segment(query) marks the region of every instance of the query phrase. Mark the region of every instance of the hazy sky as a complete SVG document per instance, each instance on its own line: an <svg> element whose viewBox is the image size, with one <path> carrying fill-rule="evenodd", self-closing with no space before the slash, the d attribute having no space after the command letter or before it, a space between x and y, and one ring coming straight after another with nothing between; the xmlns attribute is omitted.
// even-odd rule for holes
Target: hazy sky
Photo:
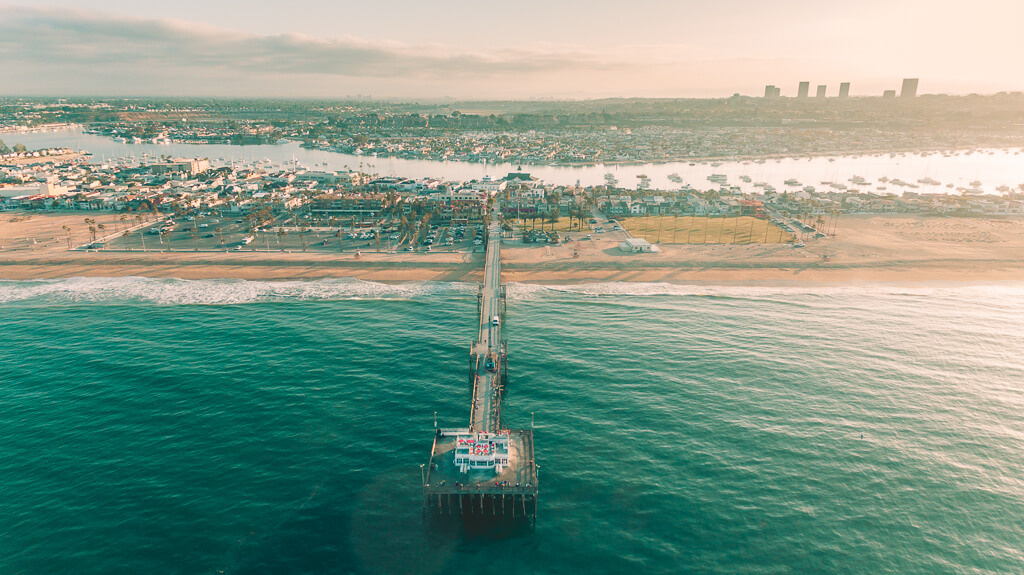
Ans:
<svg viewBox="0 0 1024 575"><path fill-rule="evenodd" d="M1024 2L1017 0L977 0L957 3L940 0L773 0L664 1L646 0L520 0L508 3L476 1L322 0L250 0L230 3L217 0L0 0L0 93L15 95L156 95L338 97L360 94L382 97L481 97L485 98L642 96L685 97L760 95L766 83L781 85L784 95L794 95L799 80L828 85L833 96L840 81L851 81L853 95L878 95L885 88L898 89L902 77L920 77L922 93L982 93L1024 89L1024 67L1018 63L1024 49Z"/></svg>

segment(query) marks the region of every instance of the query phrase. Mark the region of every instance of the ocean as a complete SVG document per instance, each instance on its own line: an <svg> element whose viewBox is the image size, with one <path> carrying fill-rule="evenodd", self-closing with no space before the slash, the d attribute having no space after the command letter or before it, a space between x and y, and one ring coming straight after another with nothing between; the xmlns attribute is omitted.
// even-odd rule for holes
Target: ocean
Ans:
<svg viewBox="0 0 1024 575"><path fill-rule="evenodd" d="M452 283L379 284L354 280L274 282L124 278L77 278L45 281L0 281L0 486L0 574L409 573L993 573L1024 573L1024 285L963 286L709 287L614 283L559 287L510 284L507 321L510 382L502 418L510 427L534 426L541 493L535 532L504 538L435 530L421 520L420 466L429 456L435 414L441 426L464 426L469 419L468 350L475 333L476 285Z"/></svg>

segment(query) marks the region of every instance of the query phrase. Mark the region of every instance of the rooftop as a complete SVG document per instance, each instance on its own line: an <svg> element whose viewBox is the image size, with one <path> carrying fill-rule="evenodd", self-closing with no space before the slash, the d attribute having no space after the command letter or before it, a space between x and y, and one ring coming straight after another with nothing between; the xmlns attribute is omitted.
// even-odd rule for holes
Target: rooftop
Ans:
<svg viewBox="0 0 1024 575"><path fill-rule="evenodd" d="M447 493L457 492L472 493L496 493L519 494L536 492L537 479L533 456L532 430L503 430L497 433L472 432L468 429L440 429L436 433L429 466L426 473L425 488L426 492Z"/></svg>

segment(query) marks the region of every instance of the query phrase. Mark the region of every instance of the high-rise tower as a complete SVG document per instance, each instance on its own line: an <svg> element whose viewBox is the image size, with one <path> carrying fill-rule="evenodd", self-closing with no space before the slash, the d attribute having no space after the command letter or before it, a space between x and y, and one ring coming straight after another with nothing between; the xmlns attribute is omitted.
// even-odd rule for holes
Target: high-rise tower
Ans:
<svg viewBox="0 0 1024 575"><path fill-rule="evenodd" d="M902 98L911 98L916 97L917 93L919 79L915 78L908 78L903 80L900 96Z"/></svg>

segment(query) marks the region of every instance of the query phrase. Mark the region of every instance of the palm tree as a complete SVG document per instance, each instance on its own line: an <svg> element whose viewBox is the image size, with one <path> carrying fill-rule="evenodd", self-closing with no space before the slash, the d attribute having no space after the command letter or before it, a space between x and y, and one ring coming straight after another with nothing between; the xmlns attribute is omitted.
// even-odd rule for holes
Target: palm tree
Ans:
<svg viewBox="0 0 1024 575"><path fill-rule="evenodd" d="M121 214L119 219L122 225L125 225L125 223L128 219L128 218L127 214Z"/></svg>
<svg viewBox="0 0 1024 575"><path fill-rule="evenodd" d="M277 245L281 245L281 239L285 236L287 235L287 231L282 227L279 227L276 233L277 239Z"/></svg>
<svg viewBox="0 0 1024 575"><path fill-rule="evenodd" d="M339 248L339 252L343 251L343 243L342 241L343 233L341 229L339 229L335 232L335 236L338 240Z"/></svg>
<svg viewBox="0 0 1024 575"><path fill-rule="evenodd" d="M306 234L309 230L304 226L299 229L299 234L302 245L302 250L304 253L307 249L307 243L305 237Z"/></svg>
<svg viewBox="0 0 1024 575"><path fill-rule="evenodd" d="M127 245L130 252L132 249L131 243L130 240L130 231L126 230L122 233L122 237L126 239Z"/></svg>
<svg viewBox="0 0 1024 575"><path fill-rule="evenodd" d="M189 234L193 240L194 244L194 251L198 251L198 242L197 244L198 235L195 230L191 230L190 229Z"/></svg>
<svg viewBox="0 0 1024 575"><path fill-rule="evenodd" d="M96 226L90 225L89 228L88 228L92 238L92 239L93 244L96 240L97 229Z"/></svg>
<svg viewBox="0 0 1024 575"><path fill-rule="evenodd" d="M214 230L218 234L220 246L222 248L225 246L222 232L223 231L221 227L219 227Z"/></svg>
<svg viewBox="0 0 1024 575"><path fill-rule="evenodd" d="M142 248L144 252L146 250L145 241L145 237L143 232L140 228L139 233L140 239L142 244Z"/></svg>
<svg viewBox="0 0 1024 575"><path fill-rule="evenodd" d="M71 249L71 244L70 227L66 225L62 225L62 229L65 231L68 247L68 249Z"/></svg>

